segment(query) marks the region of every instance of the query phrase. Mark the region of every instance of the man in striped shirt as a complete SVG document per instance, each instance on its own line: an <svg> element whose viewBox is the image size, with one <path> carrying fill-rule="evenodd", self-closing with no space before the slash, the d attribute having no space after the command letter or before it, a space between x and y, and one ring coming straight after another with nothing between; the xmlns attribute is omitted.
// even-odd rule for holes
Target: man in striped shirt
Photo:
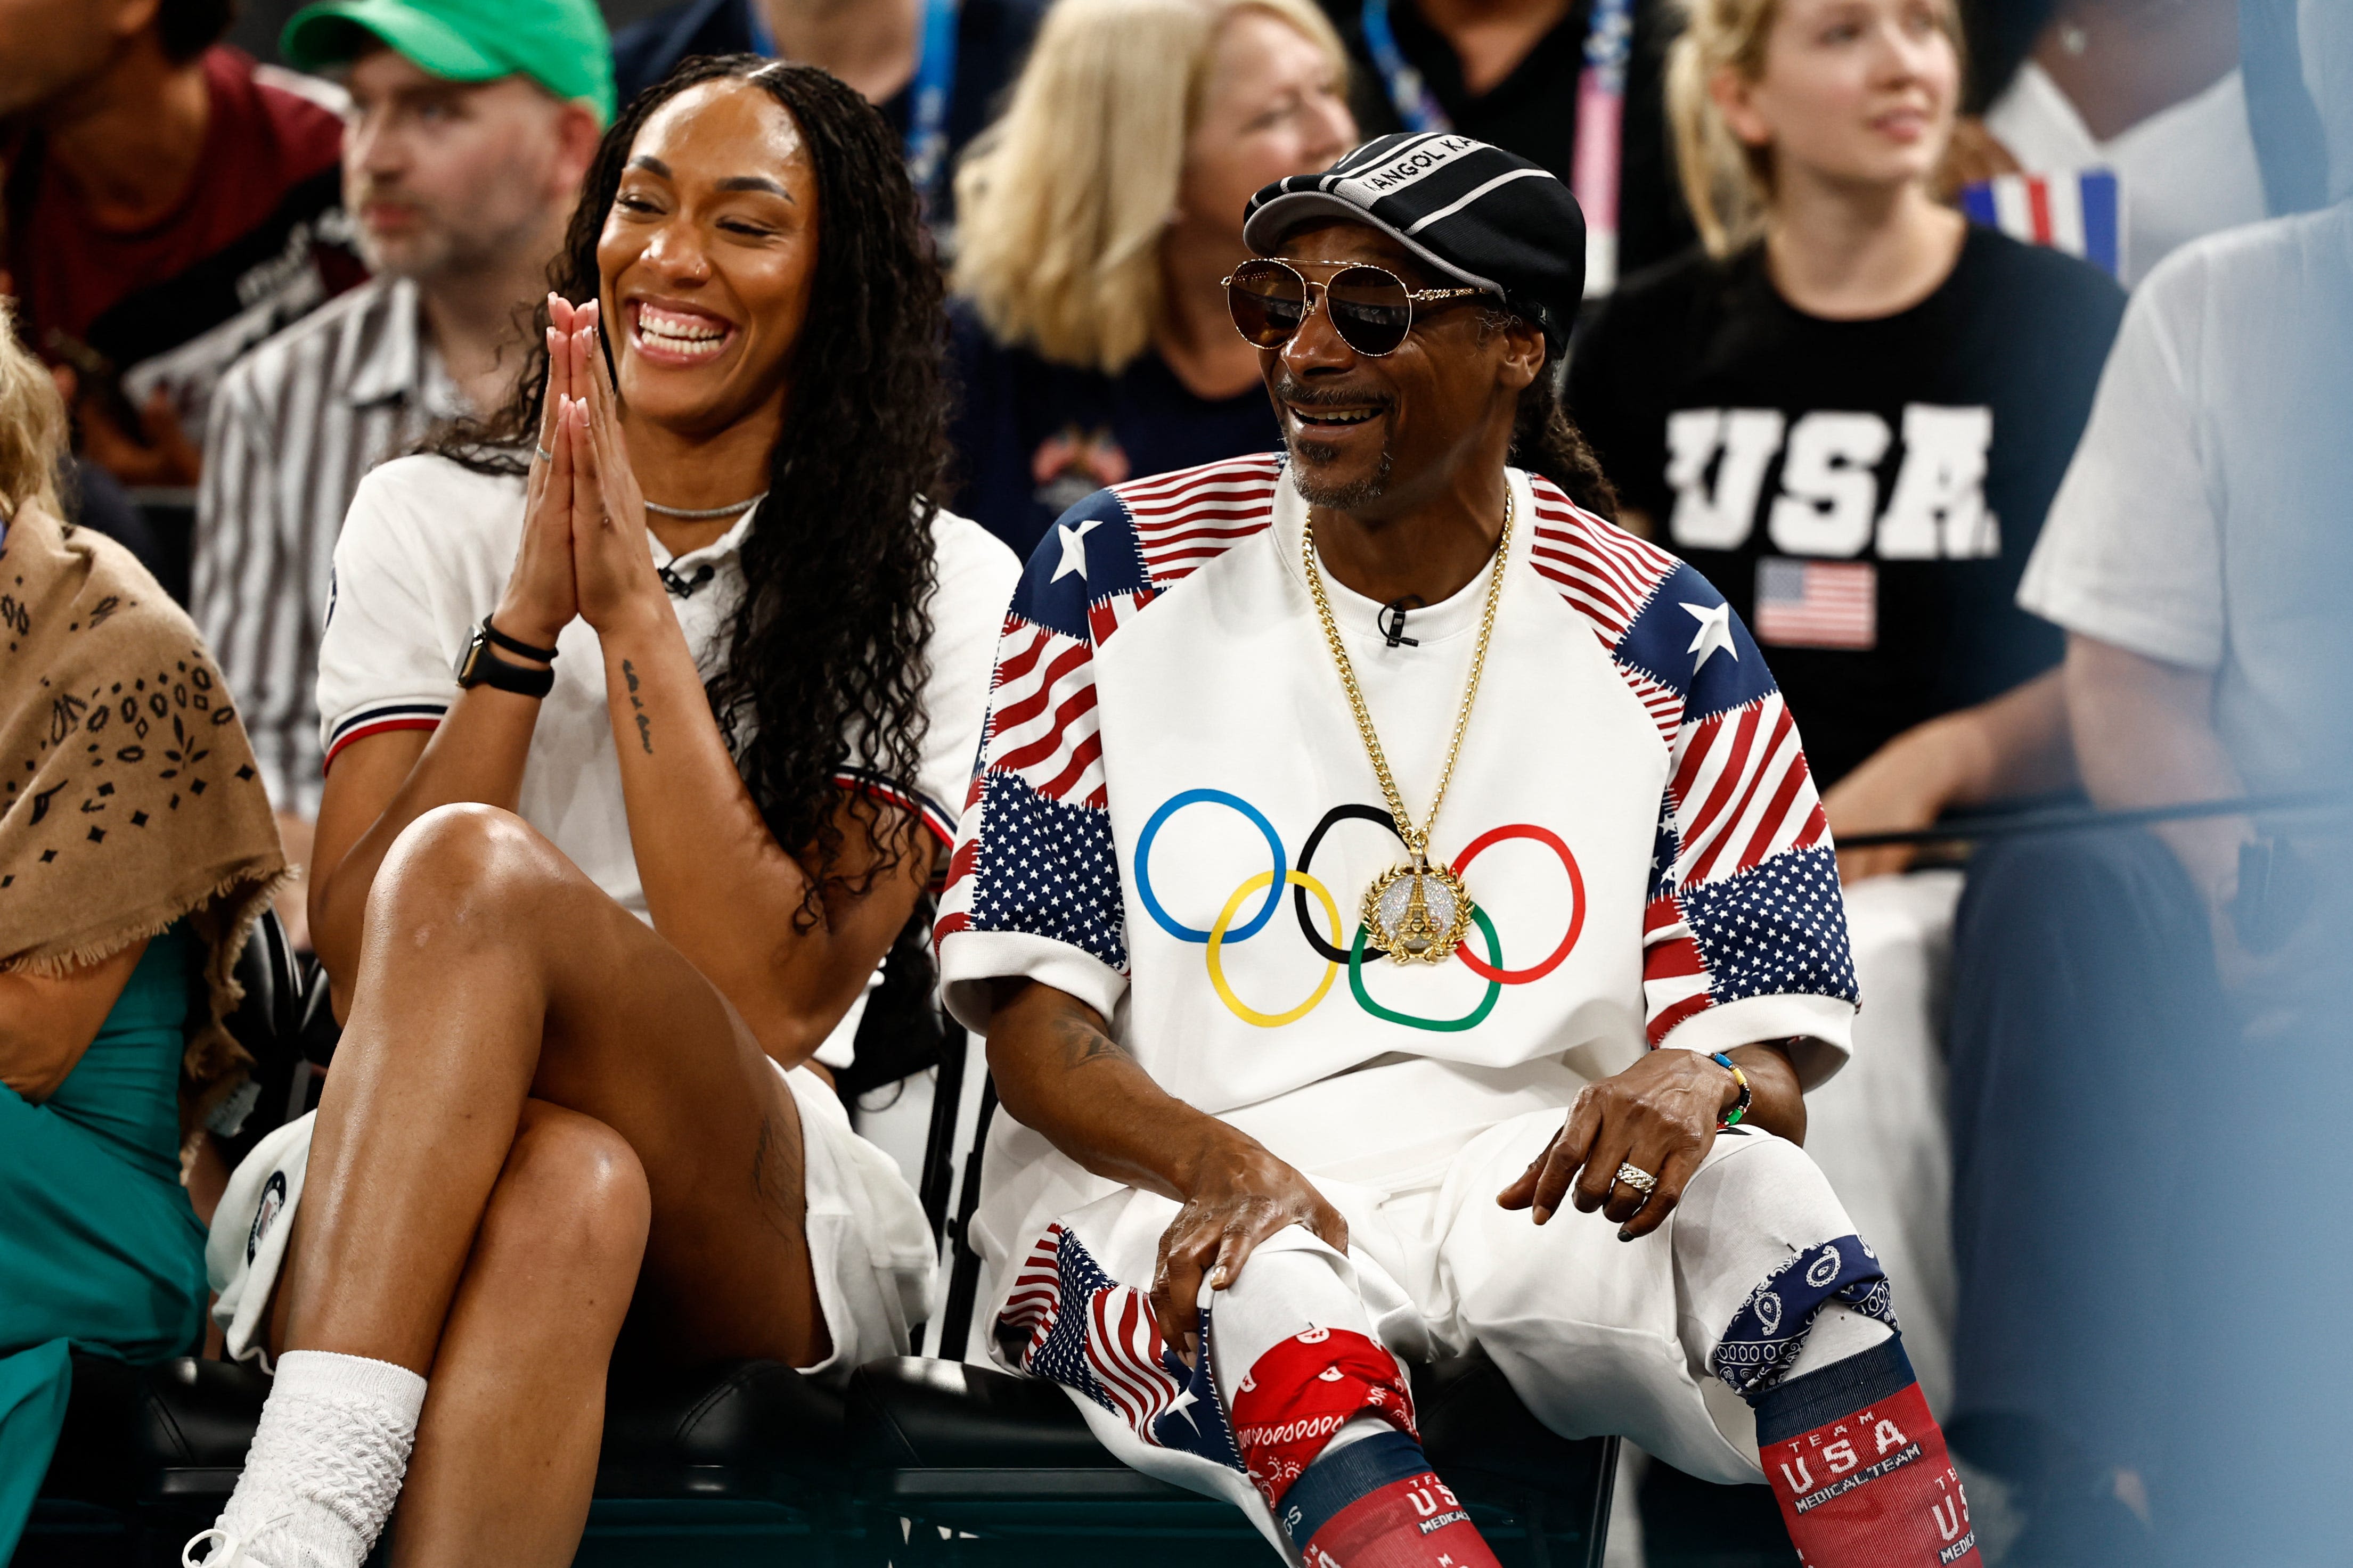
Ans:
<svg viewBox="0 0 2353 1568"><path fill-rule="evenodd" d="M590 0L327 0L296 15L284 34L285 53L303 68L340 70L353 97L343 154L344 197L375 279L259 346L222 380L208 432L194 559L194 607L237 699L294 864L304 865L322 779L314 682L334 543L360 477L443 418L497 407L511 394L518 333L540 290L614 98L605 30ZM307 926L300 883L280 897L280 912L300 939Z"/></svg>

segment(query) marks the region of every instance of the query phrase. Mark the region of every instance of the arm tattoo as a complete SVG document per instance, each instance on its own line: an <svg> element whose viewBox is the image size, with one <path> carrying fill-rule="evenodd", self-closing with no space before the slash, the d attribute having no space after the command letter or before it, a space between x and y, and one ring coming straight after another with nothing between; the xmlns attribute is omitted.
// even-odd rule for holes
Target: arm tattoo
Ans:
<svg viewBox="0 0 2353 1568"><path fill-rule="evenodd" d="M623 659L622 668L637 727L645 754L651 755L653 751L650 741L650 721L644 710L645 705L638 694L641 683L630 660Z"/></svg>
<svg viewBox="0 0 2353 1568"><path fill-rule="evenodd" d="M1074 1068L1098 1059L1109 1058L1133 1061L1133 1054L1110 1036L1080 1018L1065 1016L1055 1018L1054 1036L1062 1055L1062 1065L1067 1068Z"/></svg>

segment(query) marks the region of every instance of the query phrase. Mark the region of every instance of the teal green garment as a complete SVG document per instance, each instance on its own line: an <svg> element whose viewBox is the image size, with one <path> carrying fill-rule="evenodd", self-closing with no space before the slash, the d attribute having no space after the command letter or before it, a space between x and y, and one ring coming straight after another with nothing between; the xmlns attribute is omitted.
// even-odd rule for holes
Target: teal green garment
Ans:
<svg viewBox="0 0 2353 1568"><path fill-rule="evenodd" d="M0 1086L0 1559L10 1558L57 1440L69 1386L69 1347L142 1363L189 1352L201 1342L206 1284L203 1256L206 1234L179 1183L177 1082L200 946L177 925L152 941L92 1044L58 1090L37 1107Z"/></svg>

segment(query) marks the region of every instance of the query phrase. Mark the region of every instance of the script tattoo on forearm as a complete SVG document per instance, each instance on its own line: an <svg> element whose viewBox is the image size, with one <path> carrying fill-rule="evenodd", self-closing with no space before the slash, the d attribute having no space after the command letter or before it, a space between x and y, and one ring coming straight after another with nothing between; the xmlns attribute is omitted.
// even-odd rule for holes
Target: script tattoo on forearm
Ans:
<svg viewBox="0 0 2353 1568"><path fill-rule="evenodd" d="M645 754L651 755L653 751L650 741L650 721L644 710L645 704L638 695L640 681L630 660L624 659L622 668L637 727Z"/></svg>

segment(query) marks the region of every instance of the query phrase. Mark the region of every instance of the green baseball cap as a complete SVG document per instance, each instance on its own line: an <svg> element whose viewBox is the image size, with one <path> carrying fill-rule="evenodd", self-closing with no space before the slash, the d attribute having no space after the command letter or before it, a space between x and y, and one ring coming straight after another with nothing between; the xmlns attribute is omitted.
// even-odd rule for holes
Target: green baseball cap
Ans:
<svg viewBox="0 0 2353 1568"><path fill-rule="evenodd" d="M376 44L389 47L433 75L453 81L475 82L523 74L562 100L588 101L607 125L617 110L609 35L594 0L321 0L296 12L282 31L280 48L290 65L314 72L347 63Z"/></svg>

